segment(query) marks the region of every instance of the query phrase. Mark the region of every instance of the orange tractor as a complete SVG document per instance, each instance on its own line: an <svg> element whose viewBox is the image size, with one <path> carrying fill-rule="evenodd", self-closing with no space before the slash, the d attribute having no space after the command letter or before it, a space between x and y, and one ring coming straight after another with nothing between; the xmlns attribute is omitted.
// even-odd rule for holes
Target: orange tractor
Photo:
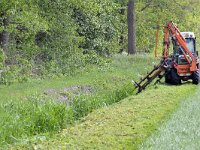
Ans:
<svg viewBox="0 0 200 150"><path fill-rule="evenodd" d="M163 56L159 65L155 66L154 69L138 82L132 81L139 93L143 90L156 78L158 78L158 80L154 83L160 82L160 81L164 76L165 78L165 82L169 84L177 85L182 83L182 81L186 81L190 79L191 79L193 84L198 84L199 82L199 62L198 51L196 51L196 46L195 42L196 40L195 36L193 32L180 32L178 28L172 21L168 21L166 25L164 27L164 41ZM173 47L173 51L170 55L169 53L170 43L172 43Z"/></svg>

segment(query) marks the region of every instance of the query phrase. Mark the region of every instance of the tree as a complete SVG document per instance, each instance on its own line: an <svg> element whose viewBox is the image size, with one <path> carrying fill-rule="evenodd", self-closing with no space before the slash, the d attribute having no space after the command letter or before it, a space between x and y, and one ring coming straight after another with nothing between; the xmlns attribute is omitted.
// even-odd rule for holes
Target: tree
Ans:
<svg viewBox="0 0 200 150"><path fill-rule="evenodd" d="M41 30L47 30L48 26L46 21L45 21L43 16L40 15L40 11L35 0L29 0L29 3L25 0L15 1L17 0L10 0L9 3L5 0L1 0L0 2L0 6L2 6L0 9L0 47L3 51L5 55L6 59L5 63L7 64L5 65L13 65L18 63L18 58L20 57L24 59L25 59L25 56L30 58L32 56L32 52L37 50L34 39L35 39L35 34Z"/></svg>
<svg viewBox="0 0 200 150"><path fill-rule="evenodd" d="M135 1L133 0L129 0L128 5L128 11L127 15L128 19L128 53L131 54L135 54L136 52L136 35L135 24L136 26L135 21L135 9L134 5Z"/></svg>

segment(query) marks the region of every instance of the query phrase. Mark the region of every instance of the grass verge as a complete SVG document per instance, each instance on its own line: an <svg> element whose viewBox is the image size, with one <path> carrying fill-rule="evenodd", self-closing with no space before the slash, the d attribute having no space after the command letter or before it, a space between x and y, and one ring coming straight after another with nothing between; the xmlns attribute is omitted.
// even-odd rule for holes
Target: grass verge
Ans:
<svg viewBox="0 0 200 150"><path fill-rule="evenodd" d="M183 102L177 111L173 114L171 118L158 129L158 131L149 138L141 145L140 149L145 150L166 150L191 149L199 149L200 145L200 118L199 114L200 110L200 94L199 96L200 91L200 87L198 87L197 91Z"/></svg>
<svg viewBox="0 0 200 150"><path fill-rule="evenodd" d="M145 140L150 135L157 130L159 126L164 119L168 118L171 113L178 107L180 102L186 99L192 93L196 90L196 86L189 84L185 84L180 86L176 86L158 85L157 89L150 88L138 95L127 98L113 105L99 109L91 113L86 117L82 119L82 122L77 122L74 126L66 128L62 132L51 137L44 135L36 136L33 138L22 144L16 145L13 149L80 149L137 149L139 144Z"/></svg>

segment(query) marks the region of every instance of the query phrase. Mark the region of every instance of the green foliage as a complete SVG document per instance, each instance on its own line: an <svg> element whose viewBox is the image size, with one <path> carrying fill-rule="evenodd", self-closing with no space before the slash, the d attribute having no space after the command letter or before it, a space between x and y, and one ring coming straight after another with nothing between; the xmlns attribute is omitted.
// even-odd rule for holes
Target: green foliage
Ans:
<svg viewBox="0 0 200 150"><path fill-rule="evenodd" d="M25 0L11 1L2 0L0 3L2 7L0 9L0 35L5 32L10 34L7 48L1 44L3 52L0 56L1 66L4 73L3 75L4 81L0 83L6 83L8 82L13 83L13 78L24 77L24 73L20 74L21 66L25 66L20 60L26 60L25 65L31 66L31 70L25 73L27 77L46 76L51 77L67 75L72 75L89 65L94 64L102 66L101 62L108 61L103 59L119 52L126 51L127 47L127 1L115 0L111 1L105 0L100 1L98 0L67 0L69 1L59 0L52 1L46 0L32 0L28 2ZM199 6L197 1L191 0L184 1L178 0L175 2L171 0L166 1L162 0L146 0L142 1L135 1L136 9L137 51L152 53L155 46L155 31L158 22L163 26L167 20L172 20L177 23L181 31L194 31L199 38L198 29L200 12ZM159 43L160 54L161 52L163 33L160 30ZM16 72L15 70L6 68L16 68ZM9 73L11 70L15 73ZM8 71L8 77L5 76Z"/></svg>
<svg viewBox="0 0 200 150"><path fill-rule="evenodd" d="M200 7L197 1L192 0L188 0L184 1L178 0L175 1L171 0L166 1L164 0L156 0L148 1L146 0L142 2L140 1L136 1L136 11L137 33L137 49L140 51L151 52L154 50L155 46L155 35L157 24L158 22L160 26L161 26L159 34L159 43L160 55L162 51L162 47L163 33L162 28L166 23L169 20L171 20L177 24L181 32L182 31L191 31L195 32L196 36L199 37L198 26L200 25L199 12L200 14L199 9ZM197 44L199 43L198 41Z"/></svg>
<svg viewBox="0 0 200 150"><path fill-rule="evenodd" d="M91 52L89 53L84 55L85 59L84 57L86 64L91 64L101 66L105 66L105 63L109 62L109 59L106 59L97 55L95 52Z"/></svg>
<svg viewBox="0 0 200 150"><path fill-rule="evenodd" d="M28 81L32 72L32 65L25 59L23 59L19 58L18 61L21 62L17 65L6 66L2 66L1 70L0 81L1 84L10 85L10 84L20 82L18 83L26 82Z"/></svg>
<svg viewBox="0 0 200 150"><path fill-rule="evenodd" d="M84 49L84 53L88 53L88 51L95 50L98 54L103 55L109 55L113 53L114 52L119 51L119 44L118 40L119 40L121 24L119 18L119 4L118 4L114 2L110 2L105 0L100 2L96 0L92 1L87 0L85 1L76 1L72 0L71 7L73 8L72 13L72 17L78 25L78 29L77 29L79 36L84 37L84 42L79 46Z"/></svg>
<svg viewBox="0 0 200 150"><path fill-rule="evenodd" d="M25 76L22 74L18 74L20 69L19 66L25 65L17 59L26 59L31 66L30 74L26 76L44 76L49 75L47 77L74 74L75 70L85 67L85 65L90 64L102 65L103 60L103 56L108 56L120 50L119 41L121 26L118 14L119 4L106 1L98 2L100 1L84 1L70 0L66 3L65 1L57 1L39 0L26 2L22 0L20 1L11 1L8 5L5 0L1 2L3 7L0 10L1 14L0 19L2 32L10 32L9 51L6 52L6 60L1 83L5 84L14 82L15 78L19 76ZM4 24L5 19L9 20L7 25ZM94 55L96 60L91 61ZM16 68L16 70L10 69L11 68ZM94 52L97 54L89 54Z"/></svg>

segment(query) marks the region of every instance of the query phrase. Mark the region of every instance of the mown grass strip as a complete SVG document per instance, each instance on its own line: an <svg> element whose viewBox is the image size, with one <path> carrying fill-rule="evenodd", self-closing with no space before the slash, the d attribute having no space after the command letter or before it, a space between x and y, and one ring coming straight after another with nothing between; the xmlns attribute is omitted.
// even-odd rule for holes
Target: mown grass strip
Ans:
<svg viewBox="0 0 200 150"><path fill-rule="evenodd" d="M183 102L179 108L172 116L169 121L168 121L161 126L155 134L154 134L143 143L140 148L142 150L167 150L194 149L199 149L200 145L200 114L199 116L200 108L200 87L198 87L197 91L191 95Z"/></svg>
<svg viewBox="0 0 200 150"><path fill-rule="evenodd" d="M175 86L159 85L157 89L151 88L136 96L133 96L122 101L118 103L98 110L90 114L86 117L80 122L75 125L64 130L59 134L48 139L45 135L41 136L43 140L39 139L38 136L30 140L27 143L19 145L12 149L29 149L33 148L50 149L137 149L137 146L143 141L150 135L157 130L162 121L166 119L179 105L180 101L186 99L189 95L195 91L196 86L189 84L179 86Z"/></svg>

